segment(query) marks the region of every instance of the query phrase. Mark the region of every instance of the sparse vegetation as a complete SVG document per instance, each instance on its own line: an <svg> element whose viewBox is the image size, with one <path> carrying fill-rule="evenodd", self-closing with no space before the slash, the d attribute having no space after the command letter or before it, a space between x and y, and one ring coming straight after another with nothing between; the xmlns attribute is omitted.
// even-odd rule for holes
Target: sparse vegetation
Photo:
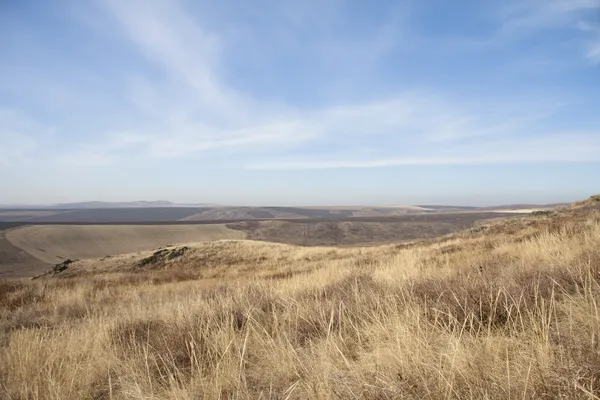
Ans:
<svg viewBox="0 0 600 400"><path fill-rule="evenodd" d="M596 195L594 195L589 198L586 200L581 204L579 205L589 205L600 204L600 194Z"/></svg>
<svg viewBox="0 0 600 400"><path fill-rule="evenodd" d="M496 221L439 240L365 248L303 248L279 244L237 241L208 242L192 246L175 257L167 257L178 249L162 249L160 262L141 266L138 261L155 253L70 264L68 269L54 276L34 281L5 281L0 284L0 398L11 399L259 399L354 398L377 399L411 398L416 399L522 399L533 398L596 399L600 394L600 215L597 205L589 204L546 215Z"/></svg>
<svg viewBox="0 0 600 400"><path fill-rule="evenodd" d="M554 211L550 210L536 210L538 211L534 211L530 214L533 216L546 216L553 215L554 213Z"/></svg>

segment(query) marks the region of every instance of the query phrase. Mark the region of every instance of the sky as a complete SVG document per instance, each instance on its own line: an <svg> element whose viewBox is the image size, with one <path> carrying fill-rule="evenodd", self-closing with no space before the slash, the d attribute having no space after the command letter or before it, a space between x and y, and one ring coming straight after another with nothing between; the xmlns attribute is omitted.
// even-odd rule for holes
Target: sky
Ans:
<svg viewBox="0 0 600 400"><path fill-rule="evenodd" d="M209 1L205 0L0 0L0 204L48 204L76 201L123 201L150 200L241 205L349 205L549 203L578 200L600 191L600 0L302 0Z"/></svg>

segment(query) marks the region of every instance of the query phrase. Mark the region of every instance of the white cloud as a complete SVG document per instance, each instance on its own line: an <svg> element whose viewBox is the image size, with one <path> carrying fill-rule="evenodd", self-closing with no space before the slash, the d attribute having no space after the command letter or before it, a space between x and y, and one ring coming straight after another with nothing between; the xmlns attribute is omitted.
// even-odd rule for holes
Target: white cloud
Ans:
<svg viewBox="0 0 600 400"><path fill-rule="evenodd" d="M134 1L124 2L113 0L105 0L106 4L120 23L129 39L133 41L150 60L159 64L174 73L180 74L188 83L197 88L201 95L221 98L222 92L209 67L216 61L217 51L217 39L199 29L179 8L163 1Z"/></svg>
<svg viewBox="0 0 600 400"><path fill-rule="evenodd" d="M506 104L492 105L493 110L507 108L507 112L471 109L460 106L457 102L427 93L410 92L398 95L392 99L353 105L339 106L315 110L289 110L283 114L274 116L264 115L259 121L237 128L227 128L205 124L186 118L164 122L165 126L141 128L134 132L129 131L112 133L99 143L88 143L81 151L89 151L93 161L102 153L112 154L111 160L121 153L129 158L133 155L144 157L175 158L195 155L216 150L231 149L238 152L267 154L304 145L315 146L323 142L334 142L340 150L367 144L374 149L387 150L391 143L409 149L419 145L442 144L470 138L492 136L497 139L511 134L544 115L544 106L538 104L533 115L530 109L518 111ZM85 163L86 157L77 157Z"/></svg>
<svg viewBox="0 0 600 400"><path fill-rule="evenodd" d="M588 34L593 38L591 42L588 46L586 57L594 63L600 62L600 26L596 25L583 21L578 21L576 26L579 30ZM599 12L600 15L600 9Z"/></svg>
<svg viewBox="0 0 600 400"><path fill-rule="evenodd" d="M502 145L509 143L532 123L544 118L557 107L553 102L536 103L534 108L520 104L486 104L480 107L462 105L458 102L429 93L419 92L408 92L387 100L313 110L288 109L285 113L273 116L266 114L253 123L237 128L230 128L208 125L189 119L171 120L163 127L113 133L100 143L91 143L80 149L81 155L74 158L78 163L94 165L132 159L136 157L176 158L209 154L225 150L253 157L260 154L261 159L285 150L290 150L304 146L309 153L324 143L333 143L341 154L351 149L369 147L371 153L385 153L395 149L410 153L426 149L433 150L463 143L466 153L460 156L444 156L398 158L394 157L360 162L334 161L333 165L370 167L384 165L460 163L488 162L497 159L496 155L481 157L479 143L487 138ZM331 162L309 163L302 160L300 165L312 168L331 168ZM287 160L283 164L279 161L274 164L277 168L295 167ZM524 154L519 160L528 159ZM89 151L90 157L82 156ZM589 142L589 136L583 143ZM464 145L467 140L471 145Z"/></svg>
<svg viewBox="0 0 600 400"><path fill-rule="evenodd" d="M501 28L501 32L509 35L526 32L535 29L540 29L558 26L568 26L583 13L600 8L600 0L519 0L515 2L511 2L504 8L503 17L505 20Z"/></svg>
<svg viewBox="0 0 600 400"><path fill-rule="evenodd" d="M32 154L36 151L43 140L43 135L53 132L51 128L42 127L25 114L17 110L4 108L0 108L0 166L10 167L14 165L28 160Z"/></svg>
<svg viewBox="0 0 600 400"><path fill-rule="evenodd" d="M585 19L591 16L596 16L600 11L600 0L520 0L507 5L502 14L503 22L499 32L499 39L516 38L532 32L555 28L574 28L584 34L597 36L598 28ZM598 47L594 46L586 52L586 58L596 62L600 56L598 54Z"/></svg>
<svg viewBox="0 0 600 400"><path fill-rule="evenodd" d="M426 155L401 157L361 159L360 155L349 155L345 158L312 158L289 160L275 160L253 163L246 165L246 169L269 170L299 170L322 169L357 168L371 168L413 165L458 165L481 164L522 163L573 162L600 162L600 132L583 133L579 132L555 134L545 138L483 143L468 146L466 152L464 148L456 147L447 152L442 149L431 151Z"/></svg>
<svg viewBox="0 0 600 400"><path fill-rule="evenodd" d="M178 3L159 0L122 2L115 0L102 0L110 14L116 19L123 30L125 36L148 61L162 69L165 74L161 81L152 83L142 75L133 75L129 80L127 97L137 112L137 132L143 139L124 147L129 147L141 156L158 157L178 157L215 149L278 145L307 136L306 132L298 131L297 124L282 107L258 102L241 94L221 80L219 73L221 45L219 37L204 30L188 17ZM121 135L105 134L99 146L89 142L82 151L93 147L96 154L99 149L109 152L123 143ZM285 112L285 118L276 117Z"/></svg>
<svg viewBox="0 0 600 400"><path fill-rule="evenodd" d="M600 8L600 0L556 0L552 3L554 8L560 11L569 12L583 10L593 9Z"/></svg>
<svg viewBox="0 0 600 400"><path fill-rule="evenodd" d="M598 63L600 62L600 40L599 42L591 46L588 51L587 56L591 61Z"/></svg>

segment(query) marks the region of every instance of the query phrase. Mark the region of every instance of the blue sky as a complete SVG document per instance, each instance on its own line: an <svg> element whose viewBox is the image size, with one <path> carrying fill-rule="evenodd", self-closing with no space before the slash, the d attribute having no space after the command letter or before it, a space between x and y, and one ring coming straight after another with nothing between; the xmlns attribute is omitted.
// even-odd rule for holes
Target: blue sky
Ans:
<svg viewBox="0 0 600 400"><path fill-rule="evenodd" d="M600 0L409 0L401 1L329 0L183 1L166 0L6 1L0 3L0 203L49 203L91 200L117 201L166 199L174 201L238 204L324 205L329 204L485 204L569 201L600 192Z"/></svg>

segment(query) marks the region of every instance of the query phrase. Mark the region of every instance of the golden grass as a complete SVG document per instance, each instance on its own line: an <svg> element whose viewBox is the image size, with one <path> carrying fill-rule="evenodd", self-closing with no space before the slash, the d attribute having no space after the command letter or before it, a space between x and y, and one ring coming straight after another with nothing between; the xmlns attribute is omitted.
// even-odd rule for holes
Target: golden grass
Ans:
<svg viewBox="0 0 600 400"><path fill-rule="evenodd" d="M353 398L376 399L526 399L533 398L596 399L600 397L600 213L573 208L554 215L496 222L444 239L413 244L352 249L306 248L255 242L226 241L198 244L177 259L141 266L136 257L79 266L52 279L32 281L4 281L0 289L0 399L339 399Z"/></svg>

